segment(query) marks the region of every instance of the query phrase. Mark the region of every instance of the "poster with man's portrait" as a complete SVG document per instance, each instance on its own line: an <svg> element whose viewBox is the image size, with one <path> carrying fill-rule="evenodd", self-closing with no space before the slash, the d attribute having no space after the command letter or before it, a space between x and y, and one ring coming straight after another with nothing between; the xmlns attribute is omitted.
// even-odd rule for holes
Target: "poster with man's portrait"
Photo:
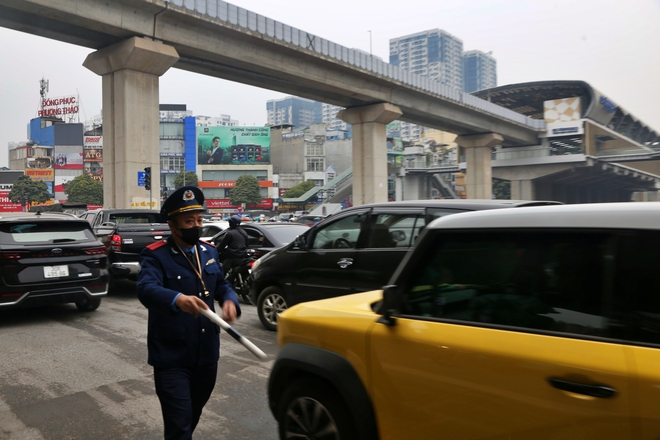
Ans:
<svg viewBox="0 0 660 440"><path fill-rule="evenodd" d="M270 127L242 126L238 127L215 126L213 127L198 127L197 133L198 149L198 165L214 165L231 164L235 165L246 164L270 164Z"/></svg>

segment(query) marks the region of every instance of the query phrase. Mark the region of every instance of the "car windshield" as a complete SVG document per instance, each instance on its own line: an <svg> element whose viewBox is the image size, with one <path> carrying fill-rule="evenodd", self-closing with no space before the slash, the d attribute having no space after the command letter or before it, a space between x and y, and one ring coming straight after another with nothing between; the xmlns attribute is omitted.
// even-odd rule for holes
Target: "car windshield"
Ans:
<svg viewBox="0 0 660 440"><path fill-rule="evenodd" d="M52 243L61 242L64 240L70 241L79 240L92 240L96 239L86 223L78 222L25 222L27 223L11 224L9 223L0 225L0 243L4 244L23 243Z"/></svg>
<svg viewBox="0 0 660 440"><path fill-rule="evenodd" d="M287 244L291 242L299 235L303 233L309 229L307 226L294 224L285 226L281 225L273 225L270 227L268 229L274 237L278 241L283 244Z"/></svg>

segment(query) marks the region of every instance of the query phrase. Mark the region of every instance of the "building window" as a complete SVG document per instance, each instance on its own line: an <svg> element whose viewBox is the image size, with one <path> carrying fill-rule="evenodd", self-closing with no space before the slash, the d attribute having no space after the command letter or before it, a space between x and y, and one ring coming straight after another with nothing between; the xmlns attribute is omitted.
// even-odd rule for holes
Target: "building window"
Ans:
<svg viewBox="0 0 660 440"><path fill-rule="evenodd" d="M166 171L180 171L184 169L185 165L185 157L179 156L162 156L160 159L161 170Z"/></svg>
<svg viewBox="0 0 660 440"><path fill-rule="evenodd" d="M183 139L184 135L184 123L169 123L161 122L159 125L159 133L161 139Z"/></svg>
<svg viewBox="0 0 660 440"><path fill-rule="evenodd" d="M306 160L306 171L324 171L325 169L324 162L324 158L320 157L308 157Z"/></svg>
<svg viewBox="0 0 660 440"><path fill-rule="evenodd" d="M305 155L308 156L323 156L324 152L323 145L321 145L314 143L306 143L306 150Z"/></svg>

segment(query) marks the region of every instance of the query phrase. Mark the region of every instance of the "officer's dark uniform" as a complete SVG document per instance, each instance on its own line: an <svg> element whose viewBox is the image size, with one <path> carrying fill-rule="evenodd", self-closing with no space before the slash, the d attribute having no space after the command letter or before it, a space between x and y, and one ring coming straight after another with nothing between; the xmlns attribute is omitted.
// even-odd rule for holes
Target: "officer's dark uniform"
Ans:
<svg viewBox="0 0 660 440"><path fill-rule="evenodd" d="M190 262L170 236L169 240L153 243L141 252L141 266L137 286L138 298L149 311L148 322L148 363L154 367L156 391L161 403L165 427L165 439L190 439L203 409L215 385L219 355L219 327L204 316L196 316L179 310L173 303L179 293L199 296L212 311L216 300L222 305L225 300L232 300L235 304L237 316L240 316L240 308L236 294L225 280L219 261L218 253L212 245L200 241L193 247L199 256L204 286L200 281ZM204 196L197 187L183 187L173 193L162 206L161 214L166 217L182 212L202 210ZM208 297L203 293L209 291Z"/></svg>

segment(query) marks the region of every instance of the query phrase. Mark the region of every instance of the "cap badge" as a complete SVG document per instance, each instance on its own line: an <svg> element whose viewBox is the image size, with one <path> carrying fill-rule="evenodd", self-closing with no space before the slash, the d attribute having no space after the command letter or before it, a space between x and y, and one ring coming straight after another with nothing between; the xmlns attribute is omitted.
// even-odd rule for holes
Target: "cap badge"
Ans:
<svg viewBox="0 0 660 440"><path fill-rule="evenodd" d="M183 200L186 201L191 201L195 200L195 198L193 192L190 190L188 190L184 192L183 196Z"/></svg>

